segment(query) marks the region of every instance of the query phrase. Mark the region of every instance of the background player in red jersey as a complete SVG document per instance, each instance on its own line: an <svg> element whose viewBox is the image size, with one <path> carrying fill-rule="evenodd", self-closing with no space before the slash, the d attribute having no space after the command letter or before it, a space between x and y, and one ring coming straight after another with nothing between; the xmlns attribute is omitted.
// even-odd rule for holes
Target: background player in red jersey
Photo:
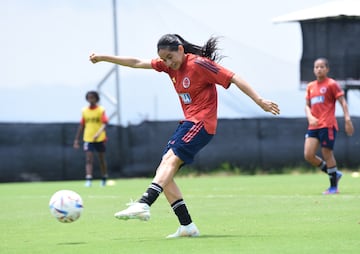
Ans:
<svg viewBox="0 0 360 254"><path fill-rule="evenodd" d="M345 132L350 136L353 134L354 130L343 91L336 81L328 77L329 67L328 59L320 58L314 62L314 73L317 79L309 83L306 90L306 105L305 110L308 121L308 130L306 136L304 148L304 159L314 166L318 166L321 170L329 175L330 183L330 187L322 193L325 194L335 194L339 192L338 187L338 182L343 174L338 169L333 152L338 126L335 114L335 109L336 101L339 101L343 111L345 120ZM315 155L320 145L323 159Z"/></svg>
<svg viewBox="0 0 360 254"><path fill-rule="evenodd" d="M217 53L217 38L210 38L204 46L199 46L189 43L180 36L175 34L166 34L158 40L157 49L159 58L151 60L145 60L132 57L126 57L91 54L90 61L94 63L104 61L134 68L153 69L160 72L164 72L168 74L178 95L186 119L181 122L166 146L162 159L150 186L138 201L130 205L127 209L115 213L115 217L119 219L133 219L148 220L150 216L150 207L163 191L179 221L180 226L174 234L168 235L168 238L187 236L199 236L199 231L191 218L180 191L173 178L182 165L192 163L196 153L208 143L216 132L217 118L217 97L216 84L228 88L232 82L265 111L278 115L280 111L277 104L271 101L261 98L251 86L239 76L216 63L220 57Z"/></svg>
<svg viewBox="0 0 360 254"><path fill-rule="evenodd" d="M89 102L89 106L83 108L81 122L78 128L74 142L73 146L76 150L80 147L79 142L80 136L83 131L84 150L86 154L86 162L85 166L86 176L86 180L85 187L91 187L93 175L94 153L97 153L99 158L101 174L102 175L101 186L106 186L107 176L108 178L107 169L107 165L105 155L106 150L105 143L107 139L105 128L108 121L105 111L104 107L97 105L100 99L99 94L95 91L90 91L86 93L85 99Z"/></svg>

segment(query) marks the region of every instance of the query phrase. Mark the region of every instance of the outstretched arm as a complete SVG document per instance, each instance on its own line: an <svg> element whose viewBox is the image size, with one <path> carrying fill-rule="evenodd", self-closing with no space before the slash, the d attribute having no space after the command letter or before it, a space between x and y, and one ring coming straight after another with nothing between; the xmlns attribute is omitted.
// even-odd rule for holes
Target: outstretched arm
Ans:
<svg viewBox="0 0 360 254"><path fill-rule="evenodd" d="M95 63L103 61L112 63L116 64L133 68L137 68L150 69L152 68L151 64L151 60L146 60L140 59L133 57L111 56L113 55L100 55L93 53L90 56L90 62Z"/></svg>
<svg viewBox="0 0 360 254"><path fill-rule="evenodd" d="M276 115L280 114L280 110L277 104L274 102L264 99L258 95L256 91L244 80L239 76L235 74L232 78L231 81L233 83L243 92L248 96L265 111L268 112L273 113L271 114Z"/></svg>

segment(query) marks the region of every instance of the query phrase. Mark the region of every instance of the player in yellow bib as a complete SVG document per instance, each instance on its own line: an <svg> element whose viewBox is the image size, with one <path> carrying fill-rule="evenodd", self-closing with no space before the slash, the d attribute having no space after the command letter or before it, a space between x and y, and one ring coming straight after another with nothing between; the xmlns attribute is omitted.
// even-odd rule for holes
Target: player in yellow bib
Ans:
<svg viewBox="0 0 360 254"><path fill-rule="evenodd" d="M102 177L101 185L106 187L107 173L107 166L105 157L106 147L105 145L107 138L105 129L108 122L108 119L105 113L105 108L97 104L100 99L99 94L95 91L89 91L86 95L86 100L89 102L89 106L83 108L81 121L78 129L76 135L74 142L74 148L77 149L80 147L79 142L80 136L83 131L84 150L86 154L86 164L85 168L86 174L86 182L84 186L91 187L92 183L93 173L93 167L94 153L96 152L99 158L100 166Z"/></svg>

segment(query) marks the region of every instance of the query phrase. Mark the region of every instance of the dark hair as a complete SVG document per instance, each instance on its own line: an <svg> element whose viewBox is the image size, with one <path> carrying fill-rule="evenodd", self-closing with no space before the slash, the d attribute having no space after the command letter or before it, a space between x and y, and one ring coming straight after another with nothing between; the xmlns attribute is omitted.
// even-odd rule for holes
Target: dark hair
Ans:
<svg viewBox="0 0 360 254"><path fill-rule="evenodd" d="M326 67L329 68L329 62L327 58L323 57L321 57L317 58L314 62L315 64L316 61L320 61L319 60L324 62Z"/></svg>
<svg viewBox="0 0 360 254"><path fill-rule="evenodd" d="M91 95L92 95L96 98L96 102L99 102L100 98L98 92L96 91L89 91L86 93L86 97L85 95L86 100L88 100L88 96Z"/></svg>
<svg viewBox="0 0 360 254"><path fill-rule="evenodd" d="M177 51L179 45L183 45L185 53L190 53L208 58L214 61L219 61L224 57L218 54L218 49L217 45L219 37L212 37L202 46L200 46L190 43L182 38L179 34L166 34L161 37L158 42L157 46L157 50L163 49L167 49L171 51Z"/></svg>

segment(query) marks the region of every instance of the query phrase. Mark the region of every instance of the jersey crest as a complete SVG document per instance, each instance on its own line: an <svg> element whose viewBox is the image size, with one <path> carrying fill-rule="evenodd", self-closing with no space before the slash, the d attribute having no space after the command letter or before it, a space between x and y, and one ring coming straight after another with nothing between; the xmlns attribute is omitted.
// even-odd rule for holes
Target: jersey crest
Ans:
<svg viewBox="0 0 360 254"><path fill-rule="evenodd" d="M191 83L189 78L187 77L185 77L182 82L182 84L185 89L190 87L190 83Z"/></svg>

